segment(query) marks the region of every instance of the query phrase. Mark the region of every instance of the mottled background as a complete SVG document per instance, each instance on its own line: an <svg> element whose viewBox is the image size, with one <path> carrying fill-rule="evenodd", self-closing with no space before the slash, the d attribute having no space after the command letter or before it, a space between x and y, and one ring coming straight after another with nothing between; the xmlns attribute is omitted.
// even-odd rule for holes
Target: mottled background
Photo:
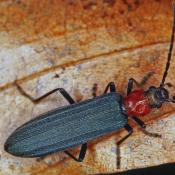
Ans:
<svg viewBox="0 0 175 175"><path fill-rule="evenodd" d="M123 130L90 142L88 152L84 162L79 164L75 162L62 153L57 153L49 156L39 162L34 159L28 159L18 158L10 155L3 150L3 145L8 136L20 125L42 113L62 105L67 105L67 102L63 99L59 93L55 93L37 105L32 104L29 100L23 97L17 90L14 84L15 80L19 84L30 94L34 97L38 97L52 89L58 87L64 87L78 102L92 97L92 91L94 84L98 84L97 94L100 95L109 81L113 81L116 83L118 92L124 95L126 92L127 81L131 76L141 82L143 77L152 72L153 74L145 85L145 89L151 85L159 85L165 67L172 25L172 0L166 0L77 0L0 0L0 6L0 121L0 175L43 175L47 174L52 175L81 175L112 172L117 171L116 166L116 143L125 132ZM175 116L174 114L175 104L166 104L159 110L153 110L151 114L142 119L148 124L148 130L162 134L162 139L156 138L154 139L144 135L137 127L134 127L134 133L121 147L121 171L135 168L161 164L175 161ZM175 58L173 58L167 79L167 82L171 82L173 86L169 88L170 94L175 95ZM71 150L76 154L79 151L79 147Z"/></svg>

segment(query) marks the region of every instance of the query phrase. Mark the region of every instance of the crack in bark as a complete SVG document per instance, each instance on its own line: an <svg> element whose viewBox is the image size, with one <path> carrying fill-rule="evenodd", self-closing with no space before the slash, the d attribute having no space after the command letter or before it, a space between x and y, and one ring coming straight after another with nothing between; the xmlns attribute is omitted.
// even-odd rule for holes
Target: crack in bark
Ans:
<svg viewBox="0 0 175 175"><path fill-rule="evenodd" d="M14 83L20 84L36 78L55 71L58 69L61 69L69 67L74 66L85 63L90 61L94 61L103 57L111 56L118 53L126 52L130 52L134 51L138 49L147 48L145 47L150 47L162 44L169 44L169 41L161 41L157 42L147 43L145 44L132 47L119 49L115 49L109 52L97 54L98 55L93 55L89 57L85 57L81 59L73 61L70 61L66 63L46 68L38 72L36 72L28 76L25 76L21 78L5 84L5 85L0 86L0 92L1 92L14 86L16 84Z"/></svg>

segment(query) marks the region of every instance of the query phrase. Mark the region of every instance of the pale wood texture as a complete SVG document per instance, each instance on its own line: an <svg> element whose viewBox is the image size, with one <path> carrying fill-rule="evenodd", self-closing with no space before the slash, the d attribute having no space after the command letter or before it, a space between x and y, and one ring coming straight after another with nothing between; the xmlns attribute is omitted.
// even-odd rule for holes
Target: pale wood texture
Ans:
<svg viewBox="0 0 175 175"><path fill-rule="evenodd" d="M73 161L62 153L58 153L47 157L44 161L38 162L34 159L27 159L17 158L4 152L3 145L6 139L18 126L44 112L67 103L58 93L54 94L37 105L32 104L29 100L21 96L14 85L15 81L34 97L39 96L57 87L65 88L77 101L92 98L92 89L95 83L99 84L97 92L100 95L109 81L115 81L119 93L126 94L126 89L127 81L131 76L139 81L150 72L154 72L154 74L148 81L145 88L151 85L159 85L165 65L168 50L172 24L172 4L170 0L145 0L141 1L137 0L117 0L104 0L92 1L88 0L84 1L78 0L42 0L17 0L15 1L0 1L0 96L0 152L1 156L0 163L0 174L4 175L27 174L38 175L42 174L57 175L92 174L102 172L116 172L116 142L125 132L116 133L90 143L90 148L84 162L80 164ZM173 104L166 104L159 110L155 110L148 116L143 119L149 124L149 130L162 134L162 139L154 139L150 138L135 128L135 133L123 144L121 152L122 156L121 170L143 167L169 162L175 162L175 145L173 141L175 140L175 118L173 114L175 107ZM167 80L175 87L175 59L173 58ZM175 88L171 86L170 90L171 94L175 95Z"/></svg>

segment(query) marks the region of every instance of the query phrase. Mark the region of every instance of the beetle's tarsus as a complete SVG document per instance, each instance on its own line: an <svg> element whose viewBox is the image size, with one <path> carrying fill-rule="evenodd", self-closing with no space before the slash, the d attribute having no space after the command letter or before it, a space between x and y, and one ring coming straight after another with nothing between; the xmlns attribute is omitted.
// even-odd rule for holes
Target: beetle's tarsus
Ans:
<svg viewBox="0 0 175 175"><path fill-rule="evenodd" d="M163 136L157 133L152 133L142 128L142 132L146 135L150 136L151 137L161 138Z"/></svg>
<svg viewBox="0 0 175 175"><path fill-rule="evenodd" d="M24 89L19 85L15 82L15 85L16 87L20 93L22 95L27 98L32 102L34 103L38 103L38 99L34 99L33 97L26 93Z"/></svg>

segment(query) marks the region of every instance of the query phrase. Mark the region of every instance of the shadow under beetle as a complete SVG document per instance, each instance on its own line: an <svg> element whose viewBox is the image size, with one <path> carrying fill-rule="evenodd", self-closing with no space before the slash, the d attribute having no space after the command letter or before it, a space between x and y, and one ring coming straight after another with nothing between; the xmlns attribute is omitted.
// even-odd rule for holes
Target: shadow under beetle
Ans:
<svg viewBox="0 0 175 175"><path fill-rule="evenodd" d="M170 99L168 91L165 87L165 80L169 69L173 46L175 27L175 4L172 12L174 12L173 25L170 46L168 54L167 62L163 77L159 87L151 86L148 90L144 91L139 83L132 78L128 80L127 95L124 97L116 91L115 83L110 82L105 89L104 94L98 97L78 103L76 103L68 93L63 88L58 88L51 91L37 99L33 98L24 91L20 86L16 84L18 89L21 94L31 100L32 102L36 103L58 90L71 105L63 107L57 108L38 117L26 123L15 130L9 137L5 143L4 148L6 151L16 156L25 157L40 157L59 151L63 151L75 160L79 162L83 161L87 148L87 142L98 137L120 129L125 128L128 133L127 135L117 142L117 167L120 168L120 150L118 146L132 134L133 130L128 123L128 116L136 122L141 127L145 134L155 137L160 137L160 135L146 131L146 126L142 120L138 117L146 115L150 112L152 108L160 108L164 102L171 102L175 103L175 95ZM75 157L66 150L77 145L82 145L78 158ZM133 85L134 83L141 88L133 91ZM109 89L111 91L107 93Z"/></svg>

